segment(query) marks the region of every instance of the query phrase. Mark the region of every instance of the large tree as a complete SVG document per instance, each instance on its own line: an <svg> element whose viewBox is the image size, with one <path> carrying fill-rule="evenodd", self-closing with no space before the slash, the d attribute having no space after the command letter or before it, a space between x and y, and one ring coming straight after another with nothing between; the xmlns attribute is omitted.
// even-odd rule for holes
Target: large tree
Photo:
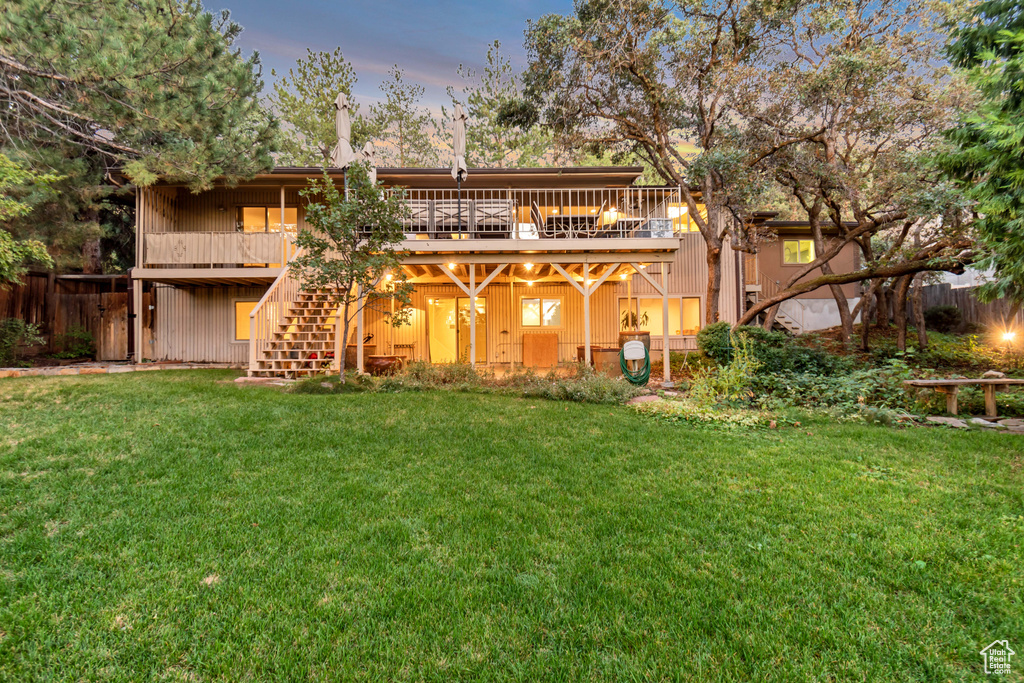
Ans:
<svg viewBox="0 0 1024 683"><path fill-rule="evenodd" d="M350 104L350 116L353 148L357 149L372 136L368 122L359 113L359 106L352 99L352 89L357 81L354 69L341 52L339 47L332 52L315 52L307 49L307 57L298 59L295 67L280 76L272 70L272 76L277 77L269 101L270 107L284 123L282 149L278 162L285 165L312 166L329 165L330 154L337 142L335 101L339 92L347 94Z"/></svg>
<svg viewBox="0 0 1024 683"><path fill-rule="evenodd" d="M243 58L233 44L242 29L223 12L214 17L195 0L6 0L0 15L0 132L3 144L29 156L37 148L58 144L98 155L110 165L122 165L126 173L138 183L150 183L159 177L188 182L195 189L207 188L216 177L243 178L271 165L270 153L276 134L276 122L264 112L256 98L262 86L258 56Z"/></svg>
<svg viewBox="0 0 1024 683"><path fill-rule="evenodd" d="M815 243L815 260L796 271L779 293L753 305L740 322L745 322L797 294L828 286L837 301L846 338L852 333L853 317L840 284L881 278L883 272L903 283L919 271L964 267L963 250L970 245L961 216L962 204L928 162L959 105L962 89L952 83L939 57L940 43L922 29L937 25L940 18L932 4L923 2L841 0L824 5L804 6L787 34L785 58L765 64L755 79L760 95L737 102L737 111L745 118L747 145L755 166L765 169L793 199L798 211L808 220ZM848 245L861 251L862 266L854 273L834 273L830 262ZM779 140L795 140L799 143L780 147ZM798 284L798 280L816 271L820 274Z"/></svg>
<svg viewBox="0 0 1024 683"><path fill-rule="evenodd" d="M973 201L978 215L974 229L985 254L978 265L994 269L994 278L980 288L979 294L988 299L1003 297L1013 300L1018 307L1024 299L1024 12L1017 0L991 0L975 5L961 24L953 30L947 54L953 65L965 70L968 80L978 91L982 100L947 133L955 149L943 155L941 161L949 173L960 181Z"/></svg>
<svg viewBox="0 0 1024 683"><path fill-rule="evenodd" d="M388 78L380 86L384 99L370 106L369 124L374 136L383 143L376 148L378 161L382 166L413 167L432 167L438 165L438 151L431 136L438 124L428 110L419 104L426 89L419 85L408 81L403 71L396 65L388 72Z"/></svg>
<svg viewBox="0 0 1024 683"><path fill-rule="evenodd" d="M723 250L727 239L734 236L736 246L744 248L743 219L736 220L718 163L705 163L734 137L731 110L734 100L744 96L749 68L773 53L780 31L792 12L791 4L743 0L577 0L573 15L547 15L529 23L525 38L530 60L524 79L527 98L506 107L502 120L527 126L539 119L552 127L561 145L569 149L600 148L636 153L668 184L679 186L688 209L707 245L708 277L705 316L708 324L718 320ZM684 152L686 140L696 145L699 155L689 155Z"/></svg>

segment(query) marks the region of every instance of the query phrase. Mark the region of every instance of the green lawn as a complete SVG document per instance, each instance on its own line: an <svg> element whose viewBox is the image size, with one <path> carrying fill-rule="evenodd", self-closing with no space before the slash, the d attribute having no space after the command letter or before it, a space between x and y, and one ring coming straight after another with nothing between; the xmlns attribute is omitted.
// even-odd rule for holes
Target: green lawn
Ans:
<svg viewBox="0 0 1024 683"><path fill-rule="evenodd" d="M979 650L998 637L1024 653L1024 436L817 423L776 431L721 432L653 422L627 409L455 393L304 395L234 385L228 372L200 371L0 380L0 680L480 680L975 680L983 678Z"/></svg>

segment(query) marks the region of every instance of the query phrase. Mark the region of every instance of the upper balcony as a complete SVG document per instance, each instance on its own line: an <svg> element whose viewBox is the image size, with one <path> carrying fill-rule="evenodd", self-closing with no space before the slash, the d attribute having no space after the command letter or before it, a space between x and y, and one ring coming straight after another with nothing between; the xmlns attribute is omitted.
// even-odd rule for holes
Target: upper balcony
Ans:
<svg viewBox="0 0 1024 683"><path fill-rule="evenodd" d="M474 172L470 188L457 189L447 170L424 169L383 171L386 192L403 192L409 210L403 220L405 237L401 245L410 263L444 262L450 254L491 254L483 260L514 254L568 254L587 259L596 254L656 253L662 261L679 247L679 237L696 229L677 187L632 187L636 169L506 169ZM305 225L304 199L299 192L316 173L307 169L281 169L234 188L222 186L196 195L181 187L159 186L142 189L139 200L137 277L168 282L257 284L273 281L294 253L294 237ZM334 177L340 187L344 177Z"/></svg>

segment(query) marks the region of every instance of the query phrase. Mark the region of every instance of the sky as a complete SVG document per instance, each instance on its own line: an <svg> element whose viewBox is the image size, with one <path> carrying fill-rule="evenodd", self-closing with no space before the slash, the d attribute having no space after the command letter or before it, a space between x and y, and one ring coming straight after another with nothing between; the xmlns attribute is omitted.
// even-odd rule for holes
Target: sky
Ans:
<svg viewBox="0 0 1024 683"><path fill-rule="evenodd" d="M435 111L448 102L444 89L450 84L461 90L462 82L456 73L460 64L479 71L483 66L489 44L498 39L517 71L525 65L523 34L527 21L551 12L565 14L572 11L572 0L375 0L207 0L204 4L208 10L230 9L232 19L245 28L236 44L247 54L258 50L264 69L265 90L269 90L273 79L271 69L284 74L309 48L315 51L332 51L338 46L354 68L358 78L353 94L358 102L373 103L380 94L378 86L395 63L405 71L408 79L426 88L423 104Z"/></svg>

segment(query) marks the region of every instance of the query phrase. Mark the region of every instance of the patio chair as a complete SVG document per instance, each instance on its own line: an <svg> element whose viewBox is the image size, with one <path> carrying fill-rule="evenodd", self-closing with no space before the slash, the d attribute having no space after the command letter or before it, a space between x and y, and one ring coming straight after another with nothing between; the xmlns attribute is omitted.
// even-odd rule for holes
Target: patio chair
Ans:
<svg viewBox="0 0 1024 683"><path fill-rule="evenodd" d="M565 238L569 236L569 226L565 225L558 219L553 219L550 225L545 221L535 200L531 207L531 216L538 229L538 233L541 238Z"/></svg>
<svg viewBox="0 0 1024 683"><path fill-rule="evenodd" d="M514 208L512 200L504 199L487 199L485 200L475 200L473 205L474 227L478 237L485 238L510 238L514 214Z"/></svg>
<svg viewBox="0 0 1024 683"><path fill-rule="evenodd" d="M459 201L455 199L434 200L434 220L433 233L436 238L451 238L452 234L459 232L461 216L461 228L463 232L472 231L472 201L464 198L461 202L461 214L459 208Z"/></svg>
<svg viewBox="0 0 1024 683"><path fill-rule="evenodd" d="M405 202L410 213L401 220L404 227L404 232L409 233L430 233L433 221L433 201L425 199L410 199Z"/></svg>

